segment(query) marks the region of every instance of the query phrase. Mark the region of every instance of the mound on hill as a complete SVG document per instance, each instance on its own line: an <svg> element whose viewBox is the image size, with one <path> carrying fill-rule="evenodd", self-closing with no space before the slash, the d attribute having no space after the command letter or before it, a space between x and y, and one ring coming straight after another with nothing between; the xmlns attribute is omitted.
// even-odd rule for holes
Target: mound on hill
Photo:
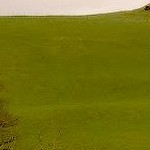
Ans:
<svg viewBox="0 0 150 150"><path fill-rule="evenodd" d="M149 4L145 6L144 9L146 11L150 11L150 4Z"/></svg>

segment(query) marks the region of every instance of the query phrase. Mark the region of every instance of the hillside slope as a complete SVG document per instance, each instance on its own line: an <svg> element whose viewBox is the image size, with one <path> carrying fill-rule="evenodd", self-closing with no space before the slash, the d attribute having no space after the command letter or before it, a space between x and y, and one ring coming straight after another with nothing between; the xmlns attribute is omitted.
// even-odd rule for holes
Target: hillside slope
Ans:
<svg viewBox="0 0 150 150"><path fill-rule="evenodd" d="M150 150L150 132L149 128L150 124L150 40L150 13L138 10L133 12L123 12L114 14L79 17L0 17L0 79L6 84L7 90L6 96L10 101L9 105L10 111L20 118L20 134L14 150L112 150Z"/></svg>

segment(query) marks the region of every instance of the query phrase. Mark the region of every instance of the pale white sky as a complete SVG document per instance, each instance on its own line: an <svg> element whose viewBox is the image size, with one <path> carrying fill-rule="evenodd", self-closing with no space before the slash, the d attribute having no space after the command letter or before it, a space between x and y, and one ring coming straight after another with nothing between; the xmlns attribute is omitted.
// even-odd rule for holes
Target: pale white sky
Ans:
<svg viewBox="0 0 150 150"><path fill-rule="evenodd" d="M150 3L150 0L0 0L0 15L82 15L86 14L103 13L109 12L116 11L128 10L137 8L143 6L148 3Z"/></svg>

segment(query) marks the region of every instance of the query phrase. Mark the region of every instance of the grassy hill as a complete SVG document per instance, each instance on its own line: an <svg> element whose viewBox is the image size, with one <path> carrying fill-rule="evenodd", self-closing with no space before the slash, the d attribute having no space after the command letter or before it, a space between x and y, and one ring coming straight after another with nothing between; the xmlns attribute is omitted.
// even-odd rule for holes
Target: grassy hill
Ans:
<svg viewBox="0 0 150 150"><path fill-rule="evenodd" d="M0 79L6 86L7 92L3 93L5 97L9 100L9 111L19 118L20 118L19 133L14 149L17 150L150 150L150 50L150 12L145 12L142 10L138 10L131 12L122 12L113 14L79 17L0 17Z"/></svg>

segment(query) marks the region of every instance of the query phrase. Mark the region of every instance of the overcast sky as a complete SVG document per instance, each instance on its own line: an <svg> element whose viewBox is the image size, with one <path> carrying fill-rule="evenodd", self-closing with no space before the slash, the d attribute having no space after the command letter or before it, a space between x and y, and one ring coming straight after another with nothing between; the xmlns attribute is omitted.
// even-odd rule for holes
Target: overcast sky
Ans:
<svg viewBox="0 0 150 150"><path fill-rule="evenodd" d="M31 14L38 15L76 15L85 14L104 13L114 11L119 10L117 11L124 10L128 10L140 7L148 3L150 3L150 0L0 0L0 15L22 15L26 14L31 15Z"/></svg>

